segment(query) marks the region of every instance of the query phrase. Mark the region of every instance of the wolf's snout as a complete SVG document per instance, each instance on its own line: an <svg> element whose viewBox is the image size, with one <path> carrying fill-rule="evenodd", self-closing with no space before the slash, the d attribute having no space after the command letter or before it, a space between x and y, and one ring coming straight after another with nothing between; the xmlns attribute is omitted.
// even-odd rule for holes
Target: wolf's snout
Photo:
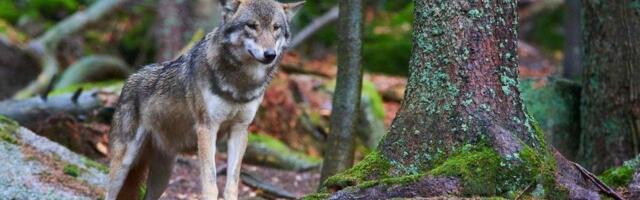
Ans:
<svg viewBox="0 0 640 200"><path fill-rule="evenodd" d="M268 63L270 63L274 61L277 56L277 54L275 50L271 49L270 50L266 50L264 53L264 59L265 59L264 61Z"/></svg>

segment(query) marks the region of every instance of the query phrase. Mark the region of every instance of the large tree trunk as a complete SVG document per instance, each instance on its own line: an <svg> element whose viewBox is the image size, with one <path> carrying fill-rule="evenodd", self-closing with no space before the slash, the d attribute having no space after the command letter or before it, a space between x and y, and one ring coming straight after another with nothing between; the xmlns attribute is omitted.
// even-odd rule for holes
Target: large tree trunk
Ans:
<svg viewBox="0 0 640 200"><path fill-rule="evenodd" d="M377 149L348 171L329 178L323 185L329 190L342 190L332 195L333 199L380 199L412 197L429 197L443 195L470 196L501 196L509 198L578 199L600 199L597 186L602 186L591 175L549 148L539 127L526 113L518 90L517 28L516 1L415 0L414 45L405 100L388 133Z"/></svg>
<svg viewBox="0 0 640 200"><path fill-rule="evenodd" d="M324 156L324 161L321 174L321 180L350 168L353 164L354 160L354 134L358 117L362 83L362 31L363 27L362 0L344 0L339 2L339 21L338 74L333 101L332 113L330 117L330 133L326 145Z"/></svg>
<svg viewBox="0 0 640 200"><path fill-rule="evenodd" d="M581 119L582 139L579 154L580 162L595 172L600 172L614 165L621 165L624 161L632 158L640 152L640 32L640 6L636 0L623 0L608 3L585 0L583 4L584 19L584 62L585 68L581 105Z"/></svg>

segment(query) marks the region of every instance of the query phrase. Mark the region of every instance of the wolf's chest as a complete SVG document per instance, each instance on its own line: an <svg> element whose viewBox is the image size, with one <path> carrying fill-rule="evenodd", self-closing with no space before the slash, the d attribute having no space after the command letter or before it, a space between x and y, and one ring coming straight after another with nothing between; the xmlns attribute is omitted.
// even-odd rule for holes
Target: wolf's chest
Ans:
<svg viewBox="0 0 640 200"><path fill-rule="evenodd" d="M247 102L237 102L228 100L220 96L209 91L203 91L203 99L209 116L214 123L223 123L227 122L242 123L251 123L260 104L262 100L262 96L251 101Z"/></svg>

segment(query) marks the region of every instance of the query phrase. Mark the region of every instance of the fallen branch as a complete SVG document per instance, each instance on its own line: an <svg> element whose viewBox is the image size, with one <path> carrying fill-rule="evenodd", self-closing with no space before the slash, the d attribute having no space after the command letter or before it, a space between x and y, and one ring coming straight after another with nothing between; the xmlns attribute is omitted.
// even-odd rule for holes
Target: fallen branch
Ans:
<svg viewBox="0 0 640 200"><path fill-rule="evenodd" d="M326 26L327 25L337 20L339 16L339 10L337 6L335 6L318 18L314 20L314 21L299 32L296 35L292 40L290 44L290 48L294 48L301 44L301 43L319 30Z"/></svg>
<svg viewBox="0 0 640 200"><path fill-rule="evenodd" d="M30 126L45 120L51 116L58 113L64 113L76 116L84 115L85 116L90 114L94 111L103 108L104 103L98 94L99 91L83 92L80 95L72 93L49 97L47 101L46 101L39 97L35 97L22 100L9 100L0 102L0 115L3 115L16 121L25 126Z"/></svg>
<svg viewBox="0 0 640 200"><path fill-rule="evenodd" d="M59 63L56 58L55 51L62 39L83 29L88 25L96 22L104 17L107 13L111 13L127 0L100 0L90 6L87 10L79 11L49 29L41 36L31 41L24 50L33 56L40 64L42 70L38 77L26 87L15 94L13 98L28 98L41 91L50 83L53 76L59 72Z"/></svg>
<svg viewBox="0 0 640 200"><path fill-rule="evenodd" d="M290 192L285 190L270 183L264 181L264 179L253 173L244 171L241 171L240 177L244 184L250 187L263 191L266 195L275 199L276 198L293 199L297 199L298 197Z"/></svg>
<svg viewBox="0 0 640 200"><path fill-rule="evenodd" d="M127 66L125 62L118 58L110 56L97 55L95 56L87 56L76 62L64 71L55 85L54 89L59 89L67 87L71 85L83 82L89 80L93 80L97 76L101 76L114 74L125 78L134 71Z"/></svg>
<svg viewBox="0 0 640 200"><path fill-rule="evenodd" d="M608 196L617 200L624 200L624 198L620 196L617 192L609 187L595 176L595 175L590 172L582 167L582 166L574 162L571 163L585 176L604 193Z"/></svg>

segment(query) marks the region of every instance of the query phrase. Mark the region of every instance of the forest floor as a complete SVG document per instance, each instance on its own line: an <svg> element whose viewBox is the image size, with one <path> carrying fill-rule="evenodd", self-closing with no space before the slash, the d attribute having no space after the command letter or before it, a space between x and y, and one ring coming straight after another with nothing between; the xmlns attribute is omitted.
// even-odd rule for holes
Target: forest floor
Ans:
<svg viewBox="0 0 640 200"><path fill-rule="evenodd" d="M319 171L315 170L304 172L300 172L280 170L267 167L243 164L242 171L249 172L260 176L259 179L266 183L280 188L293 194L299 198L307 194L313 193L317 188L320 177ZM178 161L167 189L161 199L178 199L182 200L191 199L199 199L201 187L199 175L199 165L195 156L182 156ZM241 182L239 199L271 199L270 195L258 189L253 188ZM217 183L221 195L223 190L226 176L222 175L218 176ZM224 166L225 162L219 159L216 166Z"/></svg>

